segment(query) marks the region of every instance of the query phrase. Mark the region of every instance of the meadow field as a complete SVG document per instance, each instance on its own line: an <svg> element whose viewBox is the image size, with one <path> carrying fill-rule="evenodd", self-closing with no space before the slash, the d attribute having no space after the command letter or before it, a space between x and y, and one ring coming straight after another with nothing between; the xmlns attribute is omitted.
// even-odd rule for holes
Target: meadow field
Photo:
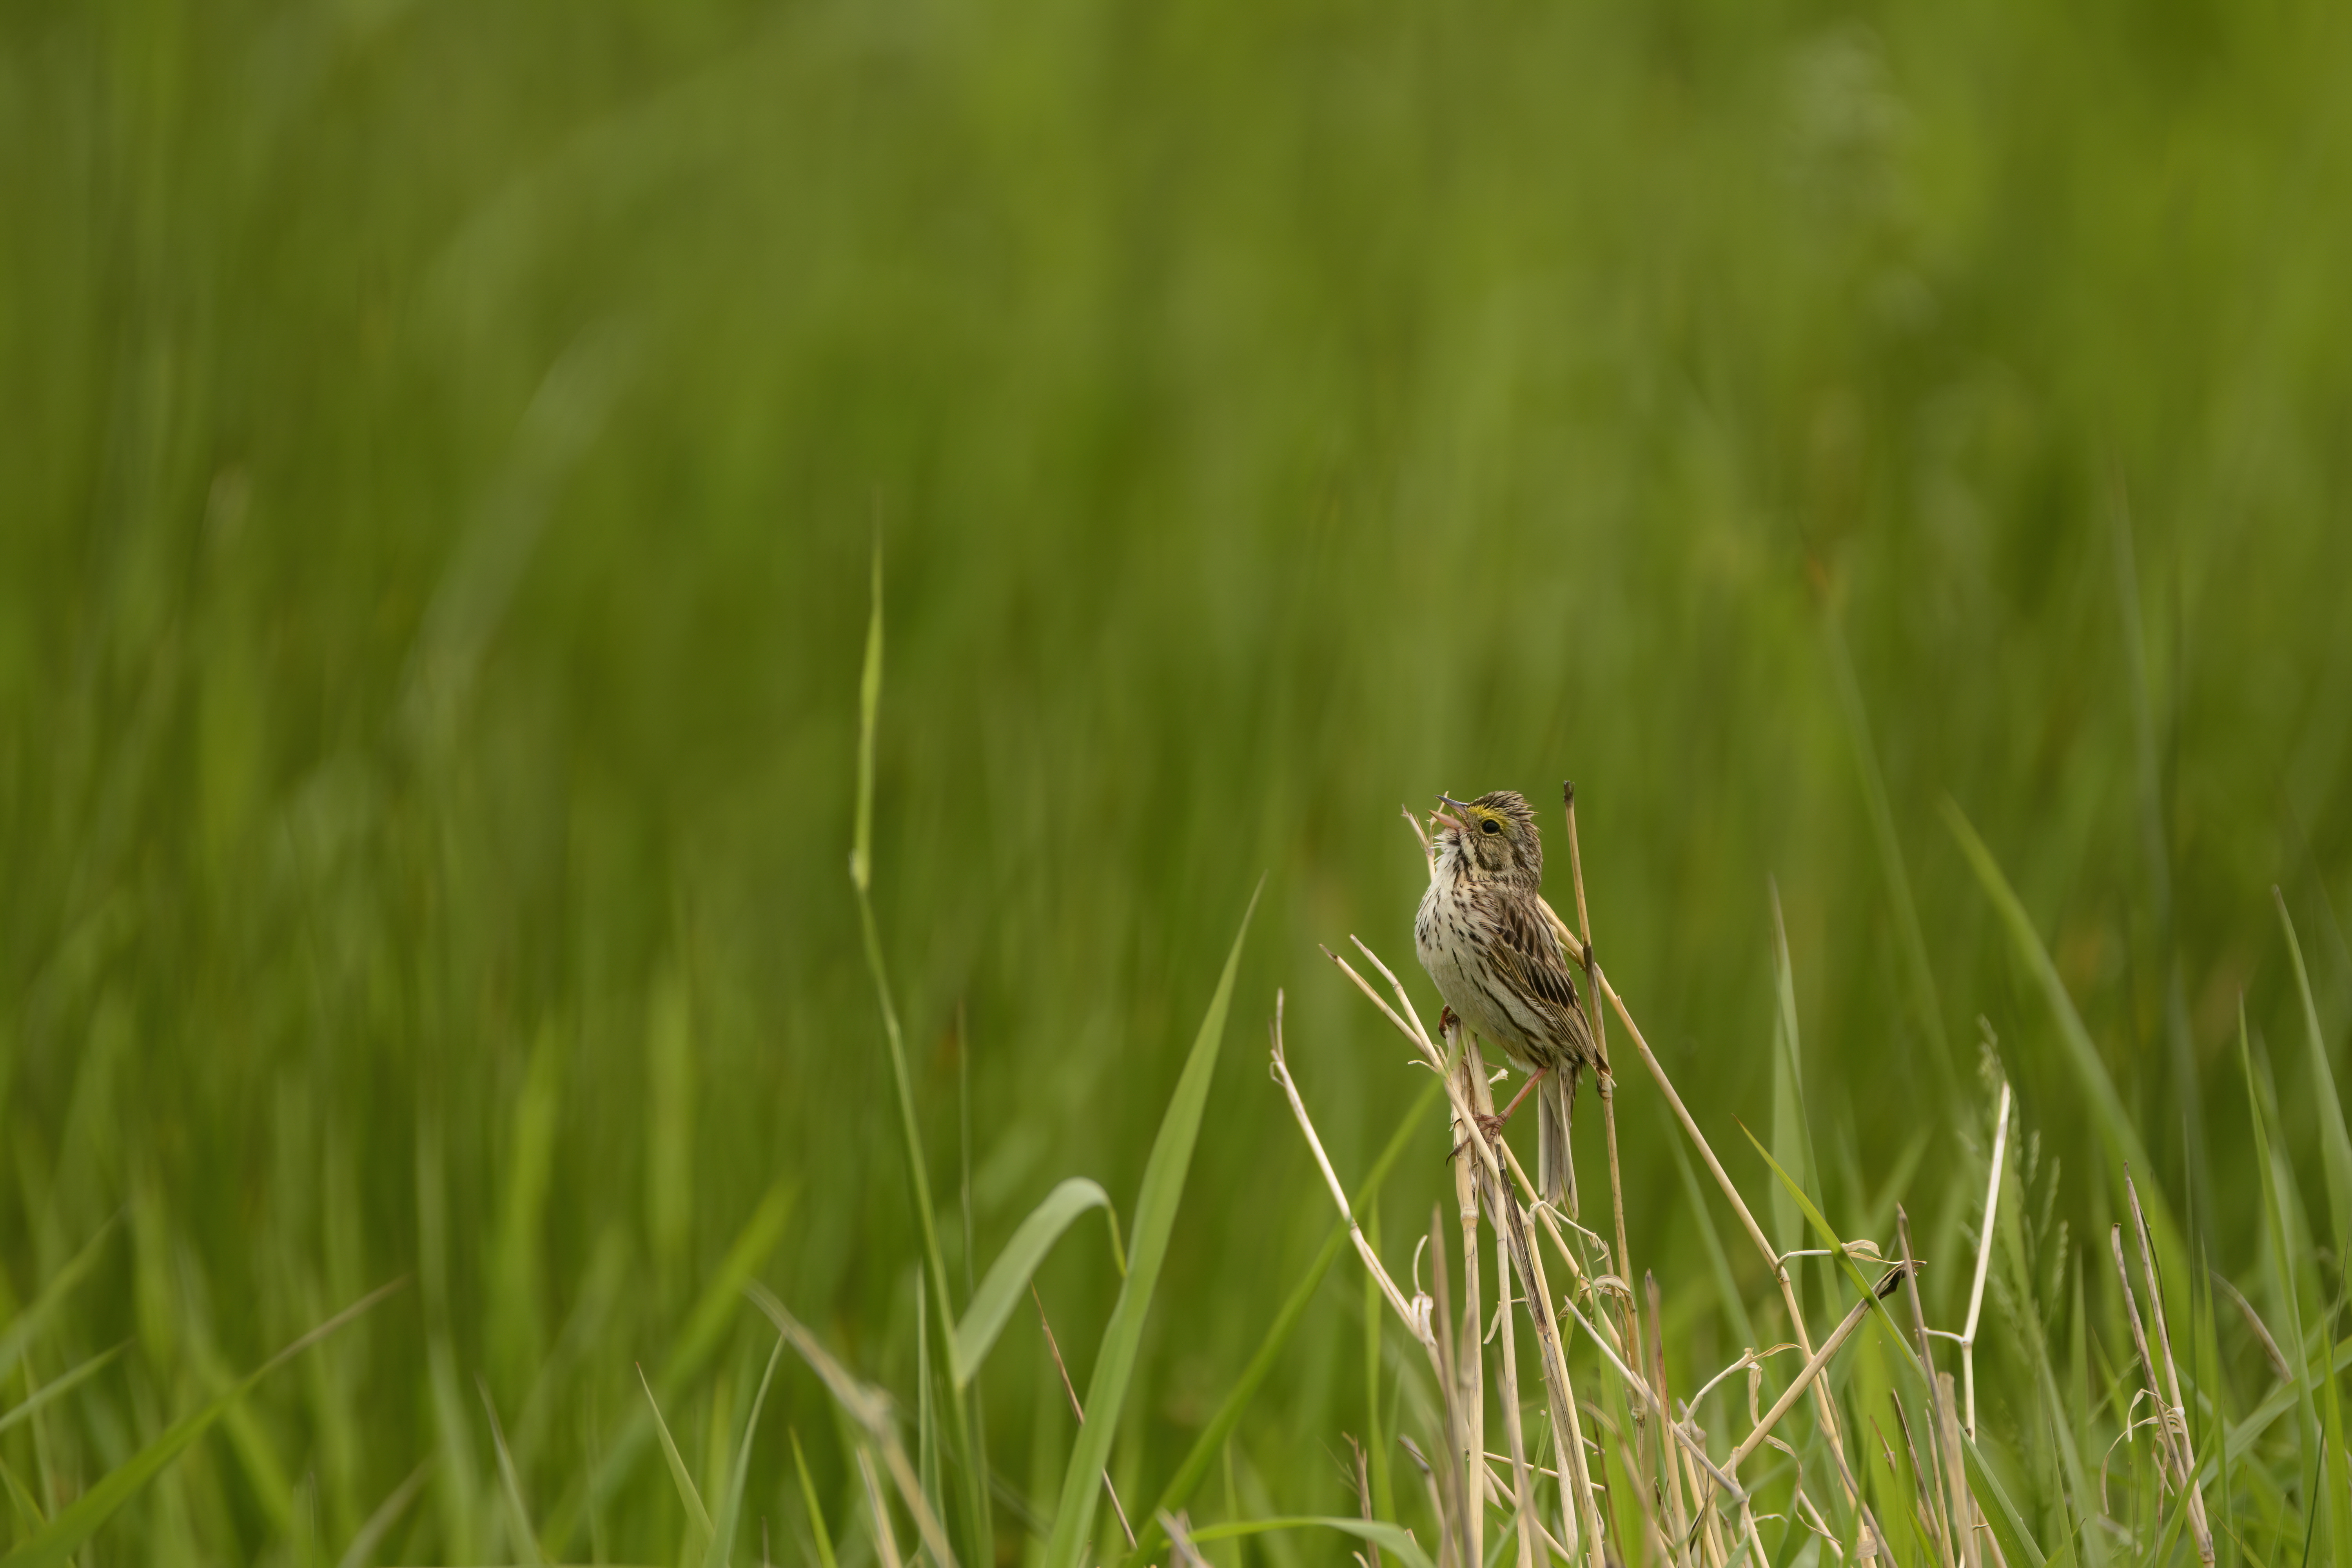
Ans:
<svg viewBox="0 0 2352 1568"><path fill-rule="evenodd" d="M2312 0L1964 0L954 5L928 0L66 2L0 8L0 1563L791 1563L825 1568L1829 1568L1878 1557L1907 1568L2352 1567L2350 1367L2352 907L2352 16ZM1424 862L1401 809L1505 786L1539 807L1552 903L1592 940L1613 1058L1616 1180L1590 1084L1577 1122L1581 1224L1540 1239L1550 1294L1490 1319L1517 1208L1445 1110L1437 999L1411 951ZM1396 972L1442 1071L1321 951L1399 1003L1354 938ZM1708 1475L1793 1390L1730 1491ZM1808 1354L1853 1310L1859 1328L1808 1384ZM1339 1227L1337 1182L1397 1298ZM1869 1309L1906 1229L1920 1268ZM1501 1455L1483 1505L1458 1438Z"/></svg>

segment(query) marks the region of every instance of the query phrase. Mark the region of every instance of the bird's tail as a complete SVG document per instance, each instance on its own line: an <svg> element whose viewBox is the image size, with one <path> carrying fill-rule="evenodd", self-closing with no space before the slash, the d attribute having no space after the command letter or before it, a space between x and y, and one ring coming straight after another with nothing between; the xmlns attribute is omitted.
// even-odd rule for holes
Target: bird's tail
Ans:
<svg viewBox="0 0 2352 1568"><path fill-rule="evenodd" d="M1578 1215L1578 1200L1570 1148L1570 1126L1577 1076L1576 1068L1564 1064L1556 1068L1538 1085L1538 1185L1542 1198L1573 1218Z"/></svg>

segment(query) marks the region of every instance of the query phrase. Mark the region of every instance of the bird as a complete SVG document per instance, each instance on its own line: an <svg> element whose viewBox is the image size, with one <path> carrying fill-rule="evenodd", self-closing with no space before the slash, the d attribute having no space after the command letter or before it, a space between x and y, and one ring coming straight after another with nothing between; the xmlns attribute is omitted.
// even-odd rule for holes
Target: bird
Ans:
<svg viewBox="0 0 2352 1568"><path fill-rule="evenodd" d="M1580 1003L1570 964L1571 936L1541 895L1542 850L1536 818L1523 795L1501 789L1465 803L1443 795L1431 820L1440 831L1431 851L1431 879L1415 918L1416 953L1450 1010L1479 1036L1497 1047L1530 1079L1496 1123L1497 1128L1531 1089L1538 1094L1538 1190L1542 1199L1573 1216L1576 1211L1569 1130L1579 1078L1584 1068L1607 1069Z"/></svg>

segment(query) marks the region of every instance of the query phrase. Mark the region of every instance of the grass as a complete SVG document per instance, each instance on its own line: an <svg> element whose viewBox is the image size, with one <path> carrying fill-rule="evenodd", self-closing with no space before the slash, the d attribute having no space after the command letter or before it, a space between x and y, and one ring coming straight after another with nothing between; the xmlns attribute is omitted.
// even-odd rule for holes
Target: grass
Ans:
<svg viewBox="0 0 2352 1568"><path fill-rule="evenodd" d="M1941 1563L1955 1507L2083 1567L2195 1554L2195 1521L2159 1474L2112 1237L2162 1361L2123 1166L2141 1199L2216 1561L2287 1568L2347 1550L2338 1365L2352 1156L2336 1106L2351 1020L2352 573L2345 23L2327 6L1313 6L1116 13L832 5L144 4L0 9L0 1551L67 1549L81 1563L702 1561L731 1509L734 1562L930 1558L883 1441L793 1352L745 1290L767 1290L858 1389L888 1392L906 1473L962 1568L1124 1556L1110 1510L1054 1529L1108 1474L1143 1537L1164 1510L1215 1568L1299 1568L1459 1537L1519 1563L1513 1410L1529 1471L1557 1471L1571 1411L1625 1568L1707 1507L1696 1458L1649 1510L1616 1508L1661 1462L1644 1380L1685 1396L1718 1466L1809 1359L1780 1343L1824 1340L1858 1296L1821 1231L1916 1258L1920 1320L1972 1340L1976 1433L1953 1442L1917 1364L1910 1286L1865 1320L1741 1468L1756 1526L1720 1508L1697 1549L1812 1568L1860 1542L1841 1465L1904 1564ZM1316 948L1400 957L1418 884L1397 805L1573 776L1597 958L1659 1070L1611 1012L1616 1153L1587 1100L1580 1233L1537 1227L1574 1401L1555 1415L1531 1319L1465 1394L1462 1351L1498 1299L1494 1221L1468 1234L1433 1083ZM1366 1272L1254 1038L1282 991L1288 1065L1364 1237L1409 1303L1444 1251L1456 1401L1478 1405L1512 1505L1438 1529L1421 1468L1452 1462L1438 1374ZM1261 876L1149 1310L1128 1306L1150 1156ZM991 1346L957 1332L1027 1217L1058 1190L1078 1221L1019 1249L1089 1415L1082 1433L1017 1290ZM877 536L891 610L876 723L860 707ZM404 1286L248 1388L248 1373L384 1285ZM1631 1255L1631 1293L1574 1294L1599 1248ZM1587 1550L1540 1477L1541 1530ZM1968 1409L1960 1347L1930 1347Z"/></svg>

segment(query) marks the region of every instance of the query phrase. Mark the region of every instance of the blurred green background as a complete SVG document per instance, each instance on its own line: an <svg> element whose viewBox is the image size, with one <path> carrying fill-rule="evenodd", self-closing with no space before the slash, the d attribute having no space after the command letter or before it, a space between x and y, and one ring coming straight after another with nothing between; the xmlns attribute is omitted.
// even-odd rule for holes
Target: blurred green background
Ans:
<svg viewBox="0 0 2352 1568"><path fill-rule="evenodd" d="M481 1394L499 1410L530 1505L543 1512L606 1455L729 1248L773 1190L791 1206L755 1269L856 1367L915 1403L916 1236L846 868L868 547L879 535L888 580L875 901L908 1026L933 1184L953 1216L967 1164L980 1268L1055 1179L1091 1174L1124 1204L1252 886L1265 891L1115 1472L1154 1491L1329 1226L1328 1205L1263 1065L1261 1021L1286 986L1293 1059L1342 1172L1360 1173L1423 1080L1315 949L1357 933L1403 968L1421 876L1399 804L1508 785L1551 805L1573 777L1601 954L1722 1151L1771 1116L1771 886L1784 903L1823 1186L1848 1216L1900 1195L1948 1260L1978 1199L1948 1178L1982 1108L1981 1015L2083 1226L2107 1194L2056 1039L1938 812L1947 795L1982 831L2031 908L2177 1200L2200 1181L2230 1267L2254 1245L2234 1008L2273 1036L2295 1020L2269 887L2294 911L2342 1076L2352 968L2352 22L2325 4L1335 4L959 6L921 0L657 5L142 4L0 6L0 1252L20 1302L116 1214L121 1235L6 1394L127 1338L130 1351L0 1452L51 1509L240 1371L373 1284L412 1287L261 1392L101 1535L89 1561L335 1560L381 1500L430 1456L429 1485L381 1543L388 1562L510 1557ZM1234 1443L1240 1507L1352 1512L1337 1456L1362 1424L1358 1276L1344 1262ZM749 1505L787 1562L808 1551L782 1430L798 1429L847 1563L867 1557L828 1402L792 1368L760 1429ZM1017 1316L980 1386L1007 1487L1049 1509L1069 1424L1032 1323ZM1696 1316L1713 1291L1648 1083L1621 1095L1635 1254ZM698 1466L772 1340L744 1308L665 1405ZM657 1457L644 1455L573 1547L646 1561L675 1551L684 1518ZM1080 1226L1040 1278L1077 1379L1118 1285L1100 1227ZM1448 1181L1433 1122L1388 1190L1391 1253ZM1867 806L1876 776L1916 903L1924 987Z"/></svg>

